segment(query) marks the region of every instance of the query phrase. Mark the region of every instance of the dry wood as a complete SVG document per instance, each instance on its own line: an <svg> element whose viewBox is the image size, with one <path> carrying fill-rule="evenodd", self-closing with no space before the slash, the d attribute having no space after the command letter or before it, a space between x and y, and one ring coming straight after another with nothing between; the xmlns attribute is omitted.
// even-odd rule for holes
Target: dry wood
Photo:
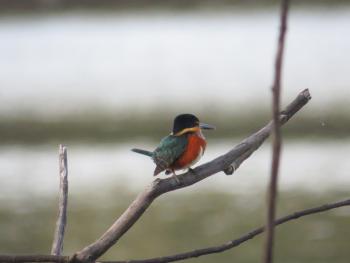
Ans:
<svg viewBox="0 0 350 263"><path fill-rule="evenodd" d="M201 256L211 254L218 253L234 248L262 233L265 231L265 227L260 227L253 230L237 239L231 240L221 245L199 249L174 255L140 260L114 261L103 261L103 263L164 263L178 261ZM341 207L346 206L350 206L350 199L343 201L327 204L320 206L299 211L286 216L280 218L274 222L275 226L285 223L289 221L297 219L304 216L310 215L327 211L332 209Z"/></svg>
<svg viewBox="0 0 350 263"><path fill-rule="evenodd" d="M280 28L276 58L275 65L274 81L272 90L273 94L272 113L273 111L273 149L270 180L268 192L267 222L267 231L264 254L264 263L273 263L273 251L274 231L274 227L277 193L278 175L280 159L280 155L282 140L281 136L279 119L280 105L281 81L281 76L285 38L287 27L288 4L288 0L282 0L280 23Z"/></svg>
<svg viewBox="0 0 350 263"><path fill-rule="evenodd" d="M265 231L264 227L259 227L236 239L228 241L223 244L211 247L204 248L173 255L161 257L139 260L113 261L98 261L102 263L162 263L178 261L210 254L219 253L236 247L262 233ZM350 199L342 201L326 204L292 213L286 216L282 217L275 221L275 226L280 225L292 220L294 220L306 216L319 213L346 206L350 206ZM7 263L39 262L53 262L68 263L70 259L66 256L38 255L0 255L0 262Z"/></svg>
<svg viewBox="0 0 350 263"><path fill-rule="evenodd" d="M30 262L49 262L66 263L69 261L69 257L65 256L47 255L0 255L0 262L3 263L11 263Z"/></svg>
<svg viewBox="0 0 350 263"><path fill-rule="evenodd" d="M67 154L67 150L65 146L59 144L59 174L60 178L59 195L59 208L58 215L51 252L52 255L61 255L63 248L63 243L65 228L67 220L67 212L68 190L68 177Z"/></svg>
<svg viewBox="0 0 350 263"><path fill-rule="evenodd" d="M137 221L152 202L159 196L167 192L186 187L194 184L208 177L221 171L232 174L240 166L242 162L250 156L268 137L272 130L272 122L269 122L266 126L261 129L244 140L227 153L209 162L199 166L192 171L177 176L177 178L157 179L150 184L144 191L140 193L128 208L100 238L90 245L80 251L76 252L72 257L41 255L24 255L20 256L6 255L0 255L0 262L76 262L92 262L105 253L112 245L116 243L123 234ZM144 261L147 262L169 262L202 255L220 252L238 245L261 233L264 229L258 229L236 240L230 241L221 246L197 250L192 252L171 256L161 261ZM304 90L279 115L281 125L283 125L311 99L311 97L308 90ZM349 205L350 200L345 201L307 210L305 215L324 211L342 206ZM279 224L298 217L303 216L303 210L302 212L291 214L289 219L279 222ZM124 262L135 262L133 261L121 261Z"/></svg>
<svg viewBox="0 0 350 263"><path fill-rule="evenodd" d="M223 155L218 157L210 162L204 164L197 167L193 170L175 177L177 178L157 179L150 184L144 191L140 193L132 203L126 210L104 234L97 240L74 255L71 262L90 262L94 261L102 255L122 237L129 229L142 215L145 211L156 198L164 193L192 185L208 177L221 171L226 171L234 172L244 160L248 158L265 140L270 134L273 126L271 121L266 126L244 140L230 151ZM297 97L279 116L281 125L285 123L302 107L311 99L311 97L308 90L303 90ZM233 169L229 169L232 165Z"/></svg>

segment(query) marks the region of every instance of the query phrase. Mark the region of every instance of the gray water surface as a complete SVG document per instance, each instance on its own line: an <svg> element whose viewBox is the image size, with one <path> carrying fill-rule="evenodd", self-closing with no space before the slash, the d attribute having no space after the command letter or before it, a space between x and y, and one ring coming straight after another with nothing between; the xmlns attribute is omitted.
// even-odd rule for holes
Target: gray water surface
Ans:
<svg viewBox="0 0 350 263"><path fill-rule="evenodd" d="M232 10L217 12L173 12L88 13L72 12L60 14L24 16L6 16L0 18L0 113L5 114L31 113L51 116L94 109L113 110L131 110L142 111L162 105L170 108L207 109L212 106L235 110L246 104L269 105L278 26L278 10L268 9L264 10ZM350 76L349 72L350 62L350 7L332 9L292 9L287 39L284 74L283 99L290 101L297 93L305 88L310 88L314 99L312 105L318 109L332 105L336 107L340 101L343 108L348 105Z"/></svg>
<svg viewBox="0 0 350 263"><path fill-rule="evenodd" d="M154 165L150 159L130 151L131 148L136 146L151 149L155 147L155 143L145 143L140 141L121 144L73 145L68 145L69 183L70 194L77 195L90 192L95 196L103 195L114 191L120 187L132 192L139 192L154 179L153 174ZM293 141L284 143L283 150L279 183L282 190L304 190L314 192L325 193L332 190L342 190L350 188L350 164L349 160L350 146L350 141L320 142ZM46 198L57 196L58 188L58 161L57 150L54 145L43 145L41 146L8 146L0 148L1 185L0 200L23 200L34 196ZM245 195L257 191L264 190L267 184L270 171L271 153L270 145L266 144L249 158L232 176L226 176L222 172L182 191L194 192L199 191L213 191L226 192ZM199 164L209 161L226 152L239 141L228 140L213 142L209 141L206 153ZM159 177L164 178L164 173Z"/></svg>

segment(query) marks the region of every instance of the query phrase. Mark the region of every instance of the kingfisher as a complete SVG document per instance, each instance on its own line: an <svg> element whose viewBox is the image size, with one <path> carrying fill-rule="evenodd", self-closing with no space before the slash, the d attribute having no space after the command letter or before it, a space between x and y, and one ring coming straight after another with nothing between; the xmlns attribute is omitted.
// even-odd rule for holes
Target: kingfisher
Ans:
<svg viewBox="0 0 350 263"><path fill-rule="evenodd" d="M175 117L173 124L172 132L161 140L158 146L154 151L150 151L139 149L132 149L134 152L151 157L156 165L153 175L156 176L163 171L167 174L173 173L175 177L175 171L178 170L191 169L191 166L198 162L204 153L206 146L206 140L202 132L202 129L206 129L210 130L215 128L214 126L200 122L196 116L192 114L181 114Z"/></svg>

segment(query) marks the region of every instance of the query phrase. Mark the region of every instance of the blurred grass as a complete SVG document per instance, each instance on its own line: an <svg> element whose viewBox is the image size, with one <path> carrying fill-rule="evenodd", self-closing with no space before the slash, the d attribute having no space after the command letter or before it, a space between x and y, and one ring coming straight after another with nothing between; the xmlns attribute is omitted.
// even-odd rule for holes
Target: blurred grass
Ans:
<svg viewBox="0 0 350 263"><path fill-rule="evenodd" d="M279 0L251 0L247 1L235 0L218 0L214 1L202 0L143 0L136 1L124 0L113 1L115 0L101 0L97 1L93 0L77 0L73 1L67 0L52 0L48 1L28 0L0 0L0 13L8 13L21 12L25 13L30 12L55 11L80 10L106 11L135 10L155 9L172 10L215 9L225 9L229 7L238 8L246 7L251 8L256 8L274 6L279 4ZM303 1L298 0L293 1L293 5L312 6L329 6L349 4L348 0L321 0L316 2L309 0Z"/></svg>
<svg viewBox="0 0 350 263"><path fill-rule="evenodd" d="M0 120L0 144L11 144L15 143L22 144L47 143L88 142L117 142L135 139L145 137L157 141L162 137L170 133L172 126L172 121L176 114L172 112L164 112L158 111L143 113L110 113L95 111L61 117L52 119L21 115L9 117L2 117ZM298 113L283 129L284 136L291 138L305 139L330 138L344 138L350 136L350 116L347 111L335 110L317 115L308 115L303 112ZM194 113L200 117L201 121L215 125L218 129L210 133L210 138L215 139L238 137L244 137L260 128L269 121L270 112L251 109L244 112L236 112L231 114L211 110L210 114L204 112L200 113Z"/></svg>
<svg viewBox="0 0 350 263"><path fill-rule="evenodd" d="M130 259L160 256L223 243L228 240L236 238L263 224L265 216L264 203L264 193L258 192L247 193L243 195L235 195L227 193L212 192L194 193L189 190L182 190L163 196L157 200L137 223L103 258L108 259ZM350 232L349 224L350 208L346 207L297 220L278 227L276 243L276 262L312 262L323 262L344 263L349 262L350 252L348 248ZM47 199L36 197L25 197L16 201L2 202L0 213L0 253L49 253L57 211L57 200L51 198ZM68 224L64 248L65 254L70 254L95 240L131 202L135 195L117 187L113 191L79 194L72 194L69 201ZM301 192L281 192L277 210L280 216L299 210L329 202L350 198L345 192L331 192L320 194ZM243 262L259 262L262 256L263 236L259 236L235 249L222 253L189 260L188 262Z"/></svg>

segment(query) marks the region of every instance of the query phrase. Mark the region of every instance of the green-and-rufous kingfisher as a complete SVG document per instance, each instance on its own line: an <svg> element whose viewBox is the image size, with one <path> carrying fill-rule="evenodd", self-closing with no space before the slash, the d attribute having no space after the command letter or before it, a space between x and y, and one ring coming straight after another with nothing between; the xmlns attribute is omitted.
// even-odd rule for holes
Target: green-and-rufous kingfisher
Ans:
<svg viewBox="0 0 350 263"><path fill-rule="evenodd" d="M199 119L195 116L191 114L180 114L174 120L171 134L163 138L157 148L153 152L140 149L132 149L132 151L151 157L156 165L154 172L154 177L165 170L167 174L173 173L174 176L176 170L190 169L203 155L206 147L206 141L201 129L215 129L215 127L211 125L199 122Z"/></svg>

